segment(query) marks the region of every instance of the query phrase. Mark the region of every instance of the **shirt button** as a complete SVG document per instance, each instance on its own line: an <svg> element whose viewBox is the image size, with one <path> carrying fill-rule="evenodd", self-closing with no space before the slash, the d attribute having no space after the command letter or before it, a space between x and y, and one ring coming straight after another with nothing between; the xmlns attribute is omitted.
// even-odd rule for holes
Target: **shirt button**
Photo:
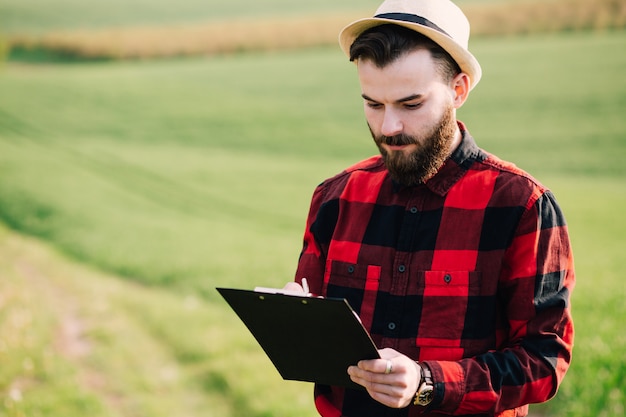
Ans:
<svg viewBox="0 0 626 417"><path fill-rule="evenodd" d="M406 271L406 267L405 265L401 265L398 267L398 271L401 273L404 273Z"/></svg>
<svg viewBox="0 0 626 417"><path fill-rule="evenodd" d="M410 211L412 214L416 214L418 211L419 210L415 207L411 207L410 210Z"/></svg>
<svg viewBox="0 0 626 417"><path fill-rule="evenodd" d="M446 274L444 277L444 281L449 284L452 280L452 278L450 274Z"/></svg>
<svg viewBox="0 0 626 417"><path fill-rule="evenodd" d="M355 270L354 265L353 267L352 265L348 267L348 271L350 274L354 273Z"/></svg>
<svg viewBox="0 0 626 417"><path fill-rule="evenodd" d="M394 322L390 322L389 324L388 322L388 329L392 331L396 329L396 324Z"/></svg>

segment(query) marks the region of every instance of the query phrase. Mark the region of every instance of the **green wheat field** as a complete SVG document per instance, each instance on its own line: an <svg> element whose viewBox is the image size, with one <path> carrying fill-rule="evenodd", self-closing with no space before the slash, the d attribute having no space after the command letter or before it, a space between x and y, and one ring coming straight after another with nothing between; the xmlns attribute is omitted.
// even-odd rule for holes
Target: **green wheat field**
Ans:
<svg viewBox="0 0 626 417"><path fill-rule="evenodd" d="M283 381L255 341L217 293L215 287L281 286L293 278L311 193L319 182L352 163L377 152L365 124L355 70L335 44L158 59L46 61L45 55L12 55L7 46L0 67L0 417L144 417L315 416L311 384ZM575 253L577 285L572 302L577 334L573 363L557 396L546 404L531 406L532 416L623 416L626 399L625 283L626 211L626 30L608 28L476 37L470 46L484 68L483 79L459 114L481 147L527 170L554 191L567 217ZM170 24L238 18L242 9L247 17L359 11L374 9L379 1L294 3L285 1L246 2L184 1L174 10L166 0L134 2L132 7L119 0L86 10L82 0L55 0L57 7L41 8L35 0L9 0L0 5L0 38L9 46L13 35L105 27ZM514 3L510 0L465 0L465 5Z"/></svg>

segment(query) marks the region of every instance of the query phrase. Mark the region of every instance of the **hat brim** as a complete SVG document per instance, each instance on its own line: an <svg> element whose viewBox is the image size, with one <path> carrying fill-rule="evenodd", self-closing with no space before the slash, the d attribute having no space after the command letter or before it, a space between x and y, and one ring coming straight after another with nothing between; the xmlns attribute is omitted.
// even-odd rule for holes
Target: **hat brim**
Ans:
<svg viewBox="0 0 626 417"><path fill-rule="evenodd" d="M361 19L354 22L345 27L340 33L339 38L340 47L347 56L350 57L350 48L353 42L365 31L371 28L385 24L392 24L408 28L424 35L431 39L443 48L458 64L462 72L466 73L470 79L470 91L478 83L482 75L482 70L477 60L468 50L464 48L447 35L435 29L415 23L375 17Z"/></svg>

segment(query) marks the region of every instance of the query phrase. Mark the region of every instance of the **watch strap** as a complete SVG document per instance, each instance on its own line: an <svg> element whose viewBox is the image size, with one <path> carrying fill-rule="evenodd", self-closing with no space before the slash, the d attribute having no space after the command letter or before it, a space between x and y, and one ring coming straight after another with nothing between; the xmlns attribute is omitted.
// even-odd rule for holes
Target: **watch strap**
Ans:
<svg viewBox="0 0 626 417"><path fill-rule="evenodd" d="M416 392L413 404L417 406L425 406L429 405L432 401L434 396L434 386L432 378L432 374L428 366L417 363L420 369L420 379L419 386Z"/></svg>

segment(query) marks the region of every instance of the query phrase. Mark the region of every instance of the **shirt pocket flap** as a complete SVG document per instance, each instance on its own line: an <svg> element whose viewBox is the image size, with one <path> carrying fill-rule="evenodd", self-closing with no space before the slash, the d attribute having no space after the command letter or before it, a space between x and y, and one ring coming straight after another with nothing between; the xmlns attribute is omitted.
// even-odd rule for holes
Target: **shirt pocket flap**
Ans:
<svg viewBox="0 0 626 417"><path fill-rule="evenodd" d="M415 342L417 347L441 347L452 348L461 346L461 342L464 337L465 321L469 297L477 293L479 284L477 280L470 279L478 272L462 271L424 271L423 293L420 323Z"/></svg>

